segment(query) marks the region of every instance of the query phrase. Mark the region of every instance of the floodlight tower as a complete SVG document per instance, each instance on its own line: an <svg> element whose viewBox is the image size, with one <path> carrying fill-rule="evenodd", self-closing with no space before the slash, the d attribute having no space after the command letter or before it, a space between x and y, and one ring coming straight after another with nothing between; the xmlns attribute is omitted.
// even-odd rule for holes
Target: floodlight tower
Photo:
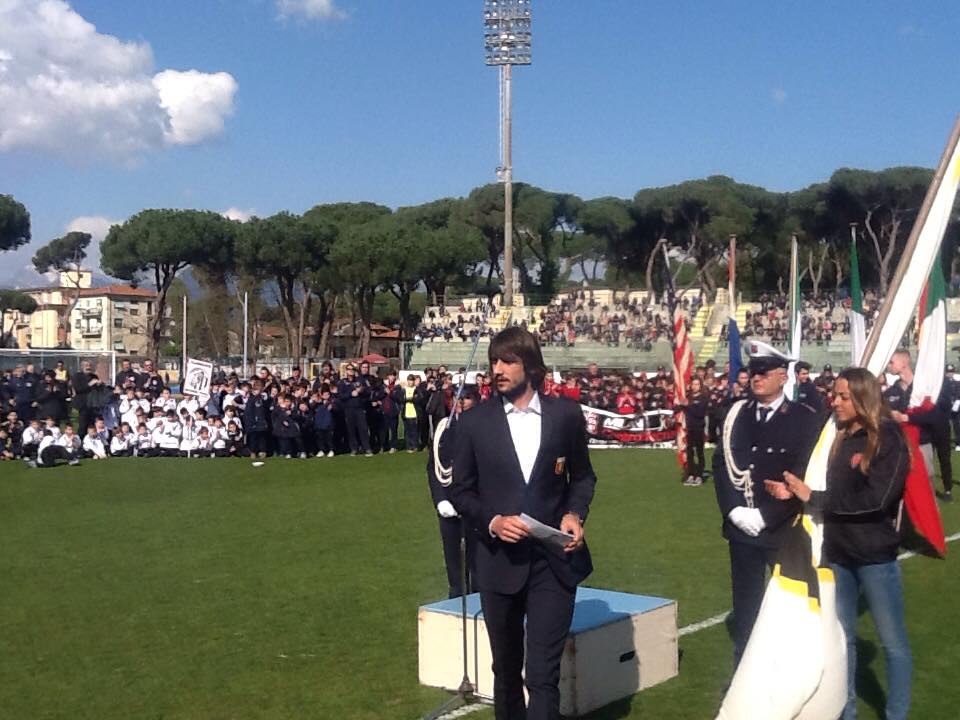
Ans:
<svg viewBox="0 0 960 720"><path fill-rule="evenodd" d="M513 268L512 227L513 223L512 172L512 65L528 65L532 63L531 0L484 0L484 40L486 65L499 66L500 110L500 164L497 170L498 181L504 183L504 304L510 308L513 303Z"/></svg>

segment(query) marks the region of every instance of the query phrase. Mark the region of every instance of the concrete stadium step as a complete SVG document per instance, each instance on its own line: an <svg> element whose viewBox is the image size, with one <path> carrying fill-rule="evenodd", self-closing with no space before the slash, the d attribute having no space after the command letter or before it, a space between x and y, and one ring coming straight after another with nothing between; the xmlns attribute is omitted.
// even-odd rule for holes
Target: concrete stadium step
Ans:
<svg viewBox="0 0 960 720"><path fill-rule="evenodd" d="M705 337L705 331L708 326L714 306L708 303L704 303L699 309L691 325L689 337L692 339L696 339Z"/></svg>

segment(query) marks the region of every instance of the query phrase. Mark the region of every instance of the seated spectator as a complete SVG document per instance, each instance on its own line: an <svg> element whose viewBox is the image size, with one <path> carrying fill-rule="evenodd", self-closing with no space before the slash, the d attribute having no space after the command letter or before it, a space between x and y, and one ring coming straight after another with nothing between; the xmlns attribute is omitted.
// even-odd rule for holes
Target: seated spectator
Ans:
<svg viewBox="0 0 960 720"><path fill-rule="evenodd" d="M83 454L85 458L96 460L108 458L108 446L103 441L95 426L92 425L87 428L87 433L83 440Z"/></svg>

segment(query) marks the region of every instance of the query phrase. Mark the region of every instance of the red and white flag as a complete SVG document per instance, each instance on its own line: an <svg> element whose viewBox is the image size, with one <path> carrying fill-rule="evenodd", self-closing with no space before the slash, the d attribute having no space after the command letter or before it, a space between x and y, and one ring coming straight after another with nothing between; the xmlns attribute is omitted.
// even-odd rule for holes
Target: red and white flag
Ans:
<svg viewBox="0 0 960 720"><path fill-rule="evenodd" d="M678 303L674 303L674 313L673 317L674 329L673 369L675 393L675 404L680 405L686 404L687 396L687 387L691 380L694 361L692 349L687 335L686 318ZM676 442L678 458L681 467L685 467L687 442L686 413L680 413L677 420L678 425Z"/></svg>

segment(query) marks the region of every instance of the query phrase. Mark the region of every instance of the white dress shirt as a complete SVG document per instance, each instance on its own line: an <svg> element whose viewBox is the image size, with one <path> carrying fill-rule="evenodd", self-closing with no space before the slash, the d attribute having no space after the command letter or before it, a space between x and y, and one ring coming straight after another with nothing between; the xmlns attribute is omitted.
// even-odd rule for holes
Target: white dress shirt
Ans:
<svg viewBox="0 0 960 720"><path fill-rule="evenodd" d="M760 408L762 407L769 408L770 411L763 422L769 422L772 418L775 412L776 412L786 399L785 394L781 393L774 401L767 405L762 405L759 401L755 412L757 422L761 420Z"/></svg>
<svg viewBox="0 0 960 720"><path fill-rule="evenodd" d="M541 440L542 408L538 393L535 393L529 403L527 408L522 410L517 408L511 403L505 400L503 404L512 440L520 465L525 483L529 483L532 472L539 449Z"/></svg>

